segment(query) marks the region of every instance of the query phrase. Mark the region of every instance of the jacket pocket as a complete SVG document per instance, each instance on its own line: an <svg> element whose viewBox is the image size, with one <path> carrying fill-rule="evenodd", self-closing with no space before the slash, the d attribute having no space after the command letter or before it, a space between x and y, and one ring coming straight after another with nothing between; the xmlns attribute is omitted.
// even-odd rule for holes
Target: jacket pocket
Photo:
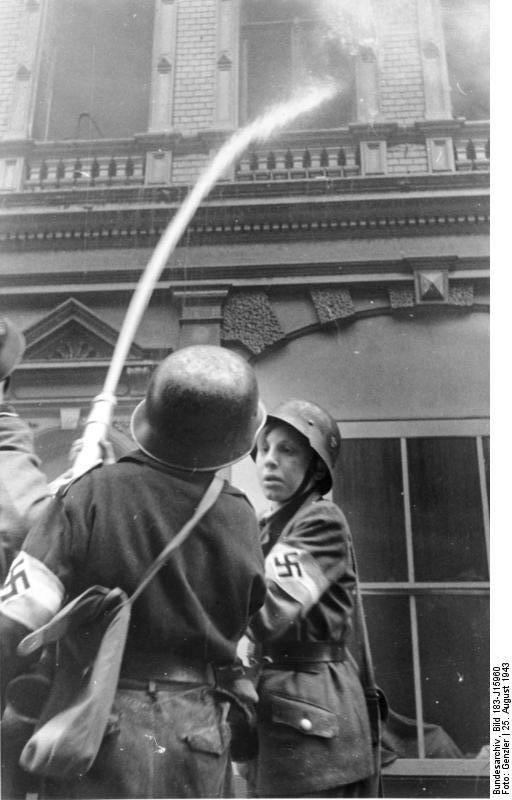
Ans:
<svg viewBox="0 0 512 800"><path fill-rule="evenodd" d="M336 715L327 709L296 698L289 697L282 695L274 695L269 698L271 721L276 724L286 725L307 736L315 736L325 738L333 738L339 734L339 725Z"/></svg>

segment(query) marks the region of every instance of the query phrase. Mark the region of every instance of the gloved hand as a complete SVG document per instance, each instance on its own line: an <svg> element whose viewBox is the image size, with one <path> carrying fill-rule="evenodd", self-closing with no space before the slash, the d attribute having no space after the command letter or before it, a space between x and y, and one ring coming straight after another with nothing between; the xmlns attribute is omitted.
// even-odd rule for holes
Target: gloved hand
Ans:
<svg viewBox="0 0 512 800"><path fill-rule="evenodd" d="M5 703L5 692L7 684L17 675L25 669L27 664L27 659L22 659L17 655L16 650L18 643L30 632L24 625L0 613L0 675L1 705L3 710Z"/></svg>
<svg viewBox="0 0 512 800"><path fill-rule="evenodd" d="M25 339L23 335L7 318L0 315L0 382L7 383L12 372L23 356L25 348ZM3 391L7 388L4 384Z"/></svg>

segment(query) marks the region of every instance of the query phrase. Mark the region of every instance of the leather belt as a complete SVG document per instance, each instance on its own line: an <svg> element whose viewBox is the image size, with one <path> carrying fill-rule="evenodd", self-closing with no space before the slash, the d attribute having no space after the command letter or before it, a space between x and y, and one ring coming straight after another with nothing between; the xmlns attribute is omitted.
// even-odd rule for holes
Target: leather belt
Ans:
<svg viewBox="0 0 512 800"><path fill-rule="evenodd" d="M215 672L213 664L195 659L188 659L167 654L141 653L127 655L123 662L119 684L120 688L132 689L146 688L150 683L159 686L175 682L182 683L206 684L211 686L215 686Z"/></svg>
<svg viewBox="0 0 512 800"><path fill-rule="evenodd" d="M267 644L263 650L263 660L271 667L284 667L288 666L293 669L302 665L326 662L343 662L346 658L346 649L343 644L332 642L291 642L279 644Z"/></svg>

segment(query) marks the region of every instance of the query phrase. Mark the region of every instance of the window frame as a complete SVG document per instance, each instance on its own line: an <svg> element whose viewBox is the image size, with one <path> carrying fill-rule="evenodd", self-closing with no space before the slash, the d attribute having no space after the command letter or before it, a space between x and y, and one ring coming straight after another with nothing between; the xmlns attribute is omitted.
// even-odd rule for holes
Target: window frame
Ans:
<svg viewBox="0 0 512 800"><path fill-rule="evenodd" d="M406 440L413 438L469 437L475 440L484 536L488 571L490 567L489 541L490 535L489 500L483 439L490 436L490 423L488 418L438 419L346 421L338 423L342 439L399 439L402 476L403 501L407 565L407 581L361 582L362 596L408 597L411 642L413 683L418 754L418 759L399 759L384 771L390 775L457 775L468 774L478 776L484 774L488 765L486 759L431 759L426 757L421 666L418 622L417 597L426 595L435 596L441 594L449 595L490 596L490 581L415 581L414 571L412 522L410 508L409 465ZM467 771L463 766L469 761L474 763L474 771ZM343 497L339 502L343 509Z"/></svg>
<svg viewBox="0 0 512 800"><path fill-rule="evenodd" d="M289 62L291 81L292 87L300 77L302 70L300 58L301 52L301 30L307 31L319 21L314 15L295 15L285 18L254 20L245 19L242 12L240 22L239 37L240 41L239 56L240 61L239 68L240 79L239 84L239 120L242 125L248 123L254 116L249 114L249 38L248 34L251 29L269 29L278 26L284 26L288 29L290 45ZM349 104L351 111L350 118L325 129L335 130L357 121L357 103L355 99L358 79L356 62L353 54L351 54L350 63L350 82L352 87ZM274 98L269 98L266 105L271 105L278 101Z"/></svg>

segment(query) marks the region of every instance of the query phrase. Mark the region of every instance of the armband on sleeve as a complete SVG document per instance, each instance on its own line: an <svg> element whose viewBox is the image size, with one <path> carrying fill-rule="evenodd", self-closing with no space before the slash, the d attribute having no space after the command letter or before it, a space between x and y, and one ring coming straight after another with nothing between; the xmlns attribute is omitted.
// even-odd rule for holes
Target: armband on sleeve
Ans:
<svg viewBox="0 0 512 800"><path fill-rule="evenodd" d="M315 558L308 551L282 543L277 543L267 557L265 563L266 578L279 586L281 590L291 597L301 605L303 612L309 610L319 599L329 585L329 582Z"/></svg>
<svg viewBox="0 0 512 800"><path fill-rule="evenodd" d="M49 622L61 607L65 592L62 582L42 562L21 550L11 566L4 584L0 591L0 611L6 616L33 630Z"/></svg>

